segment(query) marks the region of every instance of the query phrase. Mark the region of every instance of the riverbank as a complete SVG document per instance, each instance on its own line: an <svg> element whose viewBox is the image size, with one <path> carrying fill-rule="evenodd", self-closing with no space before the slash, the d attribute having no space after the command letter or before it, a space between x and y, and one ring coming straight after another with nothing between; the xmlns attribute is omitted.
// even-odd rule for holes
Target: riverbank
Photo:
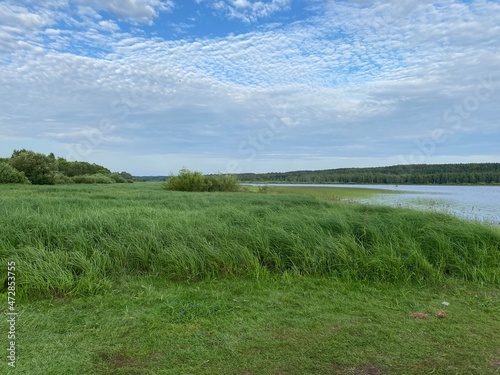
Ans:
<svg viewBox="0 0 500 375"><path fill-rule="evenodd" d="M291 184L269 185L253 184L259 189L284 193L297 193L314 196L325 199L352 200L366 204L374 204L400 208L413 208L425 211L447 213L464 219L478 221L489 225L500 226L500 187L496 186L410 185L337 185Z"/></svg>
<svg viewBox="0 0 500 375"><path fill-rule="evenodd" d="M112 373L135 374L402 374L419 374L432 371L442 374L493 374L498 369L499 353L500 307L498 289L500 282L500 232L491 227L441 214L372 206L289 193L265 194L254 192L222 193L186 193L165 191L159 183L136 183L99 186L1 186L0 227L0 258L16 263L16 306L21 317L17 324L18 372L25 374ZM7 293L0 293L0 312L7 313ZM410 313L426 314L427 319L411 319ZM9 331L5 319L0 330ZM442 309L447 317L437 318ZM6 278L6 266L0 275Z"/></svg>

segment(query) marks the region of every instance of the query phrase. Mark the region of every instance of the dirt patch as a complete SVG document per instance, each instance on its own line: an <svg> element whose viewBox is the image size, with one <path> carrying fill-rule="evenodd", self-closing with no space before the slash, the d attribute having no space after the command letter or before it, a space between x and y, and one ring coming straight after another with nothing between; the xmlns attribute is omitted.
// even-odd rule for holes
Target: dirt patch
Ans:
<svg viewBox="0 0 500 375"><path fill-rule="evenodd" d="M336 325L325 325L323 329L323 333L327 335L332 335L337 333L339 329L340 328Z"/></svg>
<svg viewBox="0 0 500 375"><path fill-rule="evenodd" d="M140 358L136 358L120 353L100 353L99 355L100 359L111 367L116 369L120 368L141 367L142 360Z"/></svg>
<svg viewBox="0 0 500 375"><path fill-rule="evenodd" d="M384 373L381 367L373 364L364 364L366 365L361 365L354 367L347 367L343 366L339 368L339 367L332 373L335 375L383 375Z"/></svg>
<svg viewBox="0 0 500 375"><path fill-rule="evenodd" d="M97 354L99 361L107 367L113 369L136 369L138 370L150 367L152 363L158 360L159 356L158 354L153 354L146 356L133 356L123 353L108 353L102 352Z"/></svg>
<svg viewBox="0 0 500 375"><path fill-rule="evenodd" d="M409 318L416 319L426 319L428 318L428 314L422 313L410 313L409 316Z"/></svg>
<svg viewBox="0 0 500 375"><path fill-rule="evenodd" d="M490 362L492 363L490 363L493 369L493 371L499 371L500 369L500 359L498 360L494 360Z"/></svg>
<svg viewBox="0 0 500 375"><path fill-rule="evenodd" d="M354 374L357 375L382 375L382 369L379 367L375 365L364 365L366 366L361 366L357 368Z"/></svg>

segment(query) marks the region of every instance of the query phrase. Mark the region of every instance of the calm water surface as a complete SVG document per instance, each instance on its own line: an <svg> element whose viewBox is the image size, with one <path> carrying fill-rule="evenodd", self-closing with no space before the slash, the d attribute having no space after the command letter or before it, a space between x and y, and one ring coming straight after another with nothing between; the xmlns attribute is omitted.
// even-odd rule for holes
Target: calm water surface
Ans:
<svg viewBox="0 0 500 375"><path fill-rule="evenodd" d="M442 212L447 212L466 219L471 219L496 225L500 225L500 186L454 186L432 185L314 185L310 184L294 185L289 184L286 186L322 186L383 189L398 191L400 194L378 194L371 198L367 199L359 199L360 202L372 204L381 204L399 207L408 207L426 210L432 210Z"/></svg>
<svg viewBox="0 0 500 375"><path fill-rule="evenodd" d="M396 206L409 207L427 210L432 210L450 213L460 217L500 225L500 186L431 186L427 185L417 186L402 185L398 186L379 186L379 188L384 188L390 190L397 190L401 194L381 194L365 201L368 203L375 203Z"/></svg>

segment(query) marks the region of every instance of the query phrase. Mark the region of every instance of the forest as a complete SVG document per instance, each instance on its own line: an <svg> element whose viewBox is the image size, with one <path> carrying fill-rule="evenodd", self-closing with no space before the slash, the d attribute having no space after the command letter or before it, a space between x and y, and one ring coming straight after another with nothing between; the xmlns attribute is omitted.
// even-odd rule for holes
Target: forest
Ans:
<svg viewBox="0 0 500 375"><path fill-rule="evenodd" d="M468 164L425 164L399 165L383 167L363 168L346 168L310 171L311 170L300 171L268 173L259 174L247 173L237 175L242 182L263 183L295 183L334 184L500 184L500 163L470 163Z"/></svg>
<svg viewBox="0 0 500 375"><path fill-rule="evenodd" d="M46 155L23 149L21 150L14 150L10 158L0 158L0 183L16 183L42 185L51 185L81 183L122 183L133 182L133 176L127 172L113 173L108 169L100 165L79 161L69 161L61 157L56 158L53 153Z"/></svg>

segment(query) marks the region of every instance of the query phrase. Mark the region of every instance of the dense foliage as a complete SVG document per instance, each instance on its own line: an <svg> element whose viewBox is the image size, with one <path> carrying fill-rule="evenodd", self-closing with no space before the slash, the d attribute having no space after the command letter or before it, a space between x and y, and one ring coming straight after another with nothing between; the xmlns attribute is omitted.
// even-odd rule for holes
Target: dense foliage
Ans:
<svg viewBox="0 0 500 375"><path fill-rule="evenodd" d="M170 176L165 183L165 189L169 190L180 191L203 192L234 192L239 190L240 186L239 180L236 176L228 175L215 175L205 176L199 172L193 172L184 168L179 171L178 176Z"/></svg>
<svg viewBox="0 0 500 375"><path fill-rule="evenodd" d="M167 176L133 176L134 181L147 182L163 182L169 177Z"/></svg>
<svg viewBox="0 0 500 375"><path fill-rule="evenodd" d="M56 161L52 154L48 156L43 154L25 150L16 151L14 151L10 160L10 164L17 170L24 173L29 180L34 184L54 184L54 175L57 170Z"/></svg>
<svg viewBox="0 0 500 375"><path fill-rule="evenodd" d="M111 172L110 170L102 166L96 164L92 164L85 162L80 162L76 161L72 162L68 161L63 158L58 158L58 170L64 174L70 177L85 175L90 175L99 173L106 174L110 174Z"/></svg>
<svg viewBox="0 0 500 375"><path fill-rule="evenodd" d="M0 162L0 183L30 183L29 179L28 179L24 173L19 171L6 162Z"/></svg>
<svg viewBox="0 0 500 375"><path fill-rule="evenodd" d="M104 174L96 173L98 174L87 175L77 176L73 177L74 182L77 183L86 183L95 184L99 183L104 184L110 184L115 182L112 178Z"/></svg>
<svg viewBox="0 0 500 375"><path fill-rule="evenodd" d="M435 164L401 165L371 168L348 168L313 171L296 171L290 172L257 174L249 173L236 175L241 181L250 182L302 183L347 183L370 184L500 184L500 163L472 163L470 164Z"/></svg>
<svg viewBox="0 0 500 375"><path fill-rule="evenodd" d="M126 172L113 173L108 169L100 165L77 161L69 161L60 157L56 159L53 153L46 155L23 149L24 150L15 150L10 158L4 158L0 159L0 183L30 183L40 185L71 184L76 183L120 183L133 182L133 176Z"/></svg>

